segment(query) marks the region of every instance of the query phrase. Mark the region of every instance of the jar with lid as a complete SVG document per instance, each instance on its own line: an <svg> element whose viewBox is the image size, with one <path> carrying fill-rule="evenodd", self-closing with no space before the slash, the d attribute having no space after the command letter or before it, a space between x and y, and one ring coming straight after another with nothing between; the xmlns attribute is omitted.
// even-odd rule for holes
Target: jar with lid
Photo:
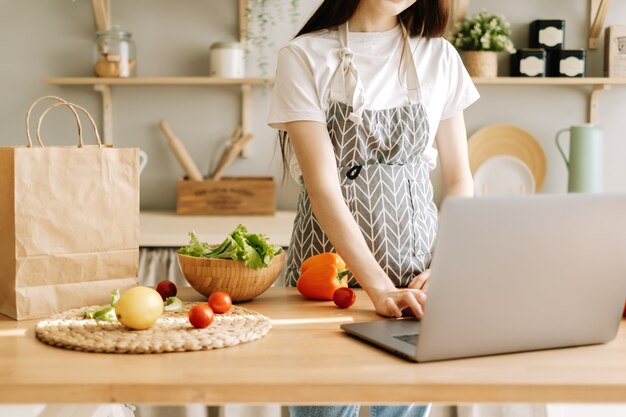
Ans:
<svg viewBox="0 0 626 417"><path fill-rule="evenodd" d="M106 77L121 78L135 76L136 63L135 58L135 46L130 32L124 31L116 26L106 31L96 32L94 47L94 70L97 77Z"/></svg>
<svg viewBox="0 0 626 417"><path fill-rule="evenodd" d="M211 45L210 50L210 75L215 77L234 78L242 78L244 75L244 53L243 48L240 43L234 42L218 42Z"/></svg>

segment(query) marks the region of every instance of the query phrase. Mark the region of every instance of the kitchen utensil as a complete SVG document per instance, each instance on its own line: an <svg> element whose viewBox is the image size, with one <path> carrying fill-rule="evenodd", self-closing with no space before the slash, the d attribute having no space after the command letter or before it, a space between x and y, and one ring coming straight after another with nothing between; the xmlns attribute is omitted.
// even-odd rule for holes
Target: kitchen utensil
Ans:
<svg viewBox="0 0 626 417"><path fill-rule="evenodd" d="M602 127L596 125L586 124L563 129L558 132L555 139L557 147L563 158L569 171L568 180L568 192L602 192L603 188L603 131ZM561 133L569 132L570 136L569 159L565 154L559 141Z"/></svg>
<svg viewBox="0 0 626 417"><path fill-rule="evenodd" d="M139 173L141 174L147 165L149 158L148 160L148 156L146 152L142 150L139 150L139 161L140 159L139 168Z"/></svg>
<svg viewBox="0 0 626 417"><path fill-rule="evenodd" d="M530 194L535 192L535 183L534 178L531 172L524 162L514 157L506 155L499 155L489 159L479 166L474 176L474 187L476 196L506 196L526 194Z"/></svg>
<svg viewBox="0 0 626 417"><path fill-rule="evenodd" d="M227 167L231 164L244 147L250 140L253 136L250 134L246 134L239 137L228 149L218 165L212 175L211 180L218 181L222 176Z"/></svg>
<svg viewBox="0 0 626 417"><path fill-rule="evenodd" d="M280 274L285 258L285 252L281 251L272 258L268 267L259 269L254 269L246 267L243 262L226 259L219 259L201 258L178 254L179 264L184 277L195 290L207 297L214 291L226 291L235 302L249 300L261 294L271 286Z"/></svg>
<svg viewBox="0 0 626 417"><path fill-rule="evenodd" d="M530 170L534 177L536 191L540 191L544 181L546 172L546 158L542 148L538 142L531 134L520 128L512 125L499 124L486 126L476 132L469 138L468 145L469 158L471 171L474 175L480 165L489 158L500 155L507 155L515 157L521 160Z"/></svg>
<svg viewBox="0 0 626 417"><path fill-rule="evenodd" d="M180 139L174 135L174 134L166 121L162 120L160 123L160 127L164 133L168 141L169 146L176 157L179 163L189 178L195 181L202 181L203 179L202 175Z"/></svg>
<svg viewBox="0 0 626 417"><path fill-rule="evenodd" d="M242 126L237 126L228 141L224 144L218 163L216 164L216 168L222 165L230 148L233 144L235 142L241 137L242 131ZM207 178L211 178L213 176L209 170ZM212 165L209 163L209 167Z"/></svg>

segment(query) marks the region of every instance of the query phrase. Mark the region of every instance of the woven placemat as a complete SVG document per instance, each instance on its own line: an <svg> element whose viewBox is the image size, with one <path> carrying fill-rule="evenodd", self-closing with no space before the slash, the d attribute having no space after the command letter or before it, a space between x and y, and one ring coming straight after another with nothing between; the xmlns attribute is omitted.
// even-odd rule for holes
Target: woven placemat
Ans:
<svg viewBox="0 0 626 417"><path fill-rule="evenodd" d="M174 312L164 312L153 326L145 330L132 330L117 322L108 322L82 318L85 311L103 307L95 306L70 310L53 316L37 323L35 332L38 339L43 342L54 346L81 351L111 353L154 353L207 350L232 346L261 338L269 332L271 324L268 318L252 310L234 305L226 314L216 314L213 323L205 329L196 329L188 322L188 312L195 303L185 302L181 310Z"/></svg>

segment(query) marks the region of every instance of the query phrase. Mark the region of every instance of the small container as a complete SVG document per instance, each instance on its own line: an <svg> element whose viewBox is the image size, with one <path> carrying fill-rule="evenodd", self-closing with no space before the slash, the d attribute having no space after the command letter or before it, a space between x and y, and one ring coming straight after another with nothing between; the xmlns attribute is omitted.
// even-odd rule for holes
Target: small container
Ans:
<svg viewBox="0 0 626 417"><path fill-rule="evenodd" d="M551 66L550 75L556 77L584 77L586 73L585 69L586 51L581 49L571 50L564 49L557 51L550 51L551 57L550 62Z"/></svg>
<svg viewBox="0 0 626 417"><path fill-rule="evenodd" d="M546 51L538 48L527 48L525 49L518 49L516 53L511 56L511 75L515 77L546 77Z"/></svg>
<svg viewBox="0 0 626 417"><path fill-rule="evenodd" d="M105 77L122 78L135 76L136 65L135 54L135 45L132 39L131 33L119 29L119 27L113 27L112 29L102 32L96 32L94 44L94 71L97 77Z"/></svg>
<svg viewBox="0 0 626 417"><path fill-rule="evenodd" d="M219 42L211 45L210 50L210 75L215 77L232 78L242 78L244 75L244 51L240 43L234 42Z"/></svg>
<svg viewBox="0 0 626 417"><path fill-rule="evenodd" d="M564 48L565 32L565 20L536 20L531 22L529 30L529 42L530 48L541 48L547 50L556 50Z"/></svg>

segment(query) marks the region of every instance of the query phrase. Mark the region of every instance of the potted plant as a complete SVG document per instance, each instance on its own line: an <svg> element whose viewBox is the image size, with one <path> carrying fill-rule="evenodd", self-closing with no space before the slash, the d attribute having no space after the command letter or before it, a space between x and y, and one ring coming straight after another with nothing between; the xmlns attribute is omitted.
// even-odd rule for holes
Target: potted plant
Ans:
<svg viewBox="0 0 626 417"><path fill-rule="evenodd" d="M458 24L451 41L455 47L463 52L463 59L466 67L471 76L482 77L497 77L497 52L515 53L515 49L510 37L510 25L502 15L489 13L482 11L476 14L471 18L467 18L462 22Z"/></svg>

